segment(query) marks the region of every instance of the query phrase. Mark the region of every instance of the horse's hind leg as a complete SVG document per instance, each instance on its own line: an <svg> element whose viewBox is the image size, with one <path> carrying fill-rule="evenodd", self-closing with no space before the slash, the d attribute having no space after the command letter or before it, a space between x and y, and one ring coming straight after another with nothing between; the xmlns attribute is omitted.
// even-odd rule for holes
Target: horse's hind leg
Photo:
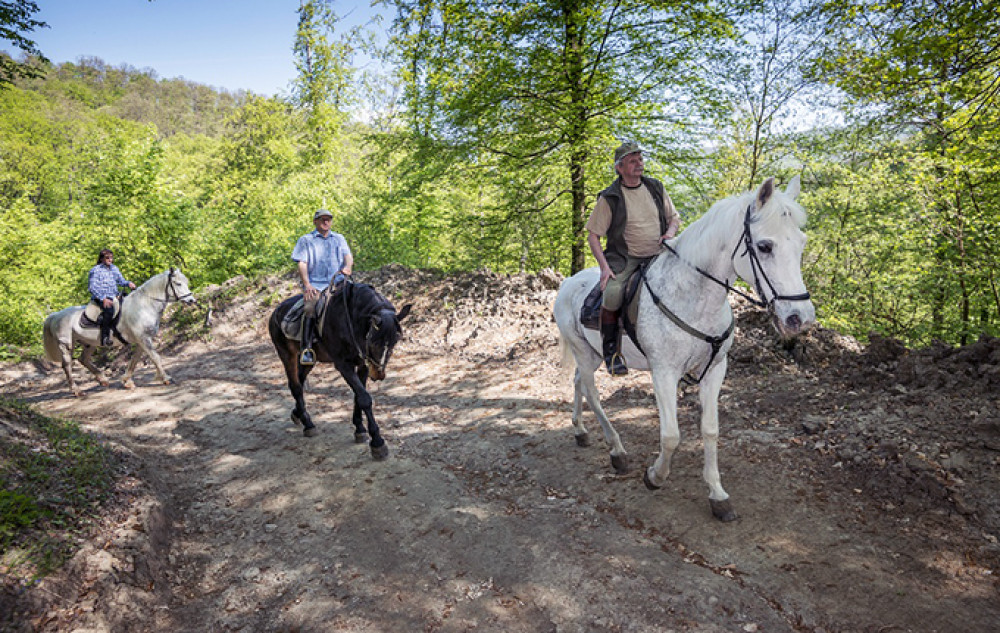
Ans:
<svg viewBox="0 0 1000 633"><path fill-rule="evenodd" d="M307 365L303 366L298 363L297 354L290 354L282 358L286 371L289 388L295 401L295 407L292 411L291 416L292 420L303 427L303 435L311 438L317 434L317 429L306 409L304 398L304 390L303 385L313 366Z"/></svg>
<svg viewBox="0 0 1000 633"><path fill-rule="evenodd" d="M578 366L575 370L573 379L574 391L572 416L571 420L574 427L574 434L577 445L583 447L590 446L589 434L584 425L582 419L582 415L583 393L581 385L581 373Z"/></svg>
<svg viewBox="0 0 1000 633"><path fill-rule="evenodd" d="M62 345L60 345L61 361L61 365L66 376L69 387L74 396L78 397L82 395L73 378L73 369L72 365L73 361L72 353L72 349Z"/></svg>
<svg viewBox="0 0 1000 633"><path fill-rule="evenodd" d="M104 387L109 387L109 382L103 371L95 365L92 360L92 356L94 349L92 346L84 345L80 358L80 362L91 372L99 383Z"/></svg>
<svg viewBox="0 0 1000 633"><path fill-rule="evenodd" d="M574 410L574 415L577 415L578 394L582 392L600 424L607 444L611 447L610 456L612 466L617 474L625 474L628 470L628 456L623 446L619 435L612 425L601 405L599 396L594 379L594 368L578 365L575 383ZM578 425L578 431L583 425ZM578 433L578 444L580 442Z"/></svg>

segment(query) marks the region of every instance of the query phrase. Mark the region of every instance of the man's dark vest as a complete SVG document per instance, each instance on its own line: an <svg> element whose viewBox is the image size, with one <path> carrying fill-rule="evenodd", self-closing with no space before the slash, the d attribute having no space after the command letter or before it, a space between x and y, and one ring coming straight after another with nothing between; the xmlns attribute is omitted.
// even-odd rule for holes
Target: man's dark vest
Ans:
<svg viewBox="0 0 1000 633"><path fill-rule="evenodd" d="M617 273L624 269L627 261L627 247L624 237L625 228L627 223L627 210L623 199L621 178L619 177L606 189L600 193L599 197L603 196L610 206L612 219L607 233L604 253L607 261L612 270ZM665 190L661 182L641 175L641 180L650 192L659 213L660 223L660 235L666 234L668 226L668 220L665 214Z"/></svg>

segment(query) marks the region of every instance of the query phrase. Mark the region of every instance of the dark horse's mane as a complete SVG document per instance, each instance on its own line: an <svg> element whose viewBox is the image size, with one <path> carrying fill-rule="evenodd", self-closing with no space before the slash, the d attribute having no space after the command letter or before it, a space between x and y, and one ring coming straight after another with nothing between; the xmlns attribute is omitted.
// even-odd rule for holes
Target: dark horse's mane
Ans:
<svg viewBox="0 0 1000 633"><path fill-rule="evenodd" d="M342 334L347 334L357 344L367 335L372 317L379 316L381 322L390 319L395 323L395 309L391 302L382 295L370 284L350 282L341 291L330 298L331 304L326 311L326 322L340 330ZM370 334L372 341L380 343L395 343L401 333L397 323L395 327L381 327ZM342 318L343 312L338 308L346 306L350 323L347 328L343 327Z"/></svg>

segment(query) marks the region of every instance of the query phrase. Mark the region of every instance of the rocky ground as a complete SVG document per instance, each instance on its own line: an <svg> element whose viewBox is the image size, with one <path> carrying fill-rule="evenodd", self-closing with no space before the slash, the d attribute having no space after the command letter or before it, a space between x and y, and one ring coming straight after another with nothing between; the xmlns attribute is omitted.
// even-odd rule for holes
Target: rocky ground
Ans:
<svg viewBox="0 0 1000 633"><path fill-rule="evenodd" d="M104 389L85 377L85 397L73 399L55 368L29 364L2 366L3 393L24 399L46 414L76 418L119 448L128 464L116 502L63 572L15 595L4 627L17 631L486 631L523 632L804 631L994 631L999 621L1000 519L1000 340L984 339L966 347L911 350L876 336L867 347L820 327L790 345L775 338L763 313L737 302L738 330L720 403L722 477L741 519L728 525L712 520L703 481L695 387L684 388L679 408L683 438L668 485L656 492L645 490L640 475L659 450L655 405L648 374L598 378L603 400L631 455L632 472L615 476L598 432L591 447L576 447L569 421L572 386L560 366L552 307L558 275L502 276L485 272L448 277L393 266L360 276L396 303L415 305L386 381L373 389L376 413L385 430L392 457L375 463L365 446L352 444L349 391L330 366L314 371L306 398L321 435L306 439L287 417L292 404L264 325L271 308L294 291L289 277L254 284L239 279L200 294L202 305L167 322L161 349L175 384L159 386L148 363L136 376L137 390ZM126 357L107 361L120 378Z"/></svg>

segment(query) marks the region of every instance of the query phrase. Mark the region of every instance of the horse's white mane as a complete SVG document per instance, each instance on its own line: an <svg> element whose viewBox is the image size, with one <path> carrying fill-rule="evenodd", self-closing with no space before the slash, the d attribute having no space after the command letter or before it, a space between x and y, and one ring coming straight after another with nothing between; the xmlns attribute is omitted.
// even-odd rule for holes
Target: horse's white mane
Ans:
<svg viewBox="0 0 1000 633"><path fill-rule="evenodd" d="M706 254L714 252L719 246L720 242L728 242L730 248L735 248L736 244L735 238L741 228L748 207L755 203L757 191L748 191L718 201L712 205L708 211L685 229L678 239L686 237L684 244L686 252ZM758 227L768 234L780 232L781 227L775 225L790 224L797 229L804 227L807 218L805 210L790 196L776 187L763 209L751 212L751 229Z"/></svg>

